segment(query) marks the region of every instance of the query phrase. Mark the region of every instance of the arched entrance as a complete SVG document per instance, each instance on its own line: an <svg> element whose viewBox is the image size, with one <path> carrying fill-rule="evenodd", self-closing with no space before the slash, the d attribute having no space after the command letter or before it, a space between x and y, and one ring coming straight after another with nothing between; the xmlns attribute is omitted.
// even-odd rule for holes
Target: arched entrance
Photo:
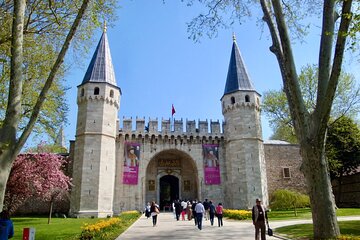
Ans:
<svg viewBox="0 0 360 240"><path fill-rule="evenodd" d="M171 206L171 203L176 199L185 199L189 200L198 199L199 193L199 188L198 171L194 160L186 152L176 149L170 149L161 151L152 157L147 167L146 174L146 178L144 190L145 201L147 202L156 201L160 206L161 210L163 210L165 206Z"/></svg>
<svg viewBox="0 0 360 240"><path fill-rule="evenodd" d="M177 199L179 198L179 178L176 177L172 175L166 175L160 178L160 198L159 202L160 204L160 208L163 209L165 205L166 206L171 206L172 202Z"/></svg>

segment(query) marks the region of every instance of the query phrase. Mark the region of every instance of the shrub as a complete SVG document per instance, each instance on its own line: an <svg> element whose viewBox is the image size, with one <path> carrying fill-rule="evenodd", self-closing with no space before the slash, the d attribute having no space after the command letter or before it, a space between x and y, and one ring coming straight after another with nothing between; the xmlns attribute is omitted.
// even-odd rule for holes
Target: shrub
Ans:
<svg viewBox="0 0 360 240"><path fill-rule="evenodd" d="M252 215L251 211L245 210L226 209L223 209L223 216L228 218L233 219L240 220L251 219Z"/></svg>
<svg viewBox="0 0 360 240"><path fill-rule="evenodd" d="M272 210L285 210L294 209L296 216L296 210L297 208L301 208L310 207L310 201L308 196L300 193L284 189L279 189L281 190L276 190L272 195L270 199L270 206Z"/></svg>

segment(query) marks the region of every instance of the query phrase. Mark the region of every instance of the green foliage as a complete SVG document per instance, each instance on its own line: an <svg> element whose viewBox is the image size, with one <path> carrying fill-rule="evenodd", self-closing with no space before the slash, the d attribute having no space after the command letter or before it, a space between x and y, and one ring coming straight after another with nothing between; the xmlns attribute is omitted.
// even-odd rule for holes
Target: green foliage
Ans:
<svg viewBox="0 0 360 240"><path fill-rule="evenodd" d="M298 142L294 130L295 129L287 124L280 124L278 122L276 127L274 127L274 132L270 138L270 139L275 140L282 140L293 144L297 144Z"/></svg>
<svg viewBox="0 0 360 240"><path fill-rule="evenodd" d="M291 118L288 104L285 92L281 90L271 90L264 93L262 109L269 120L271 126L274 131L274 134L271 139L285 140L291 143L297 143L294 127ZM360 86L356 84L356 80L352 74L342 73L339 79L339 83L336 91L331 113L332 119L337 119L343 116L346 116L350 118L355 118L360 110ZM301 91L306 107L310 113L314 111L316 103L317 81L318 71L315 65L307 65L301 69L301 72L298 79Z"/></svg>
<svg viewBox="0 0 360 240"><path fill-rule="evenodd" d="M345 116L338 119L331 124L328 129L326 147L326 154L329 164L330 173L332 178L339 177L345 174L349 174L360 166L360 130L356 123L351 119Z"/></svg>
<svg viewBox="0 0 360 240"><path fill-rule="evenodd" d="M56 144L48 144L45 142L41 142L41 143L34 147L33 147L26 149L26 152L29 153L68 153L68 150L64 147L60 146Z"/></svg>
<svg viewBox="0 0 360 240"><path fill-rule="evenodd" d="M270 206L272 210L285 210L294 209L295 211L295 215L297 214L296 211L297 208L302 208L309 207L310 205L310 201L308 196L300 193L289 190L284 189L280 189L275 191L272 195L270 199Z"/></svg>
<svg viewBox="0 0 360 240"><path fill-rule="evenodd" d="M64 1L28 1L26 6L25 15L23 50L24 58L23 67L23 95L21 99L22 107L22 112L20 117L19 130L21 131L25 128L32 113L33 108L48 76L73 22L81 5L82 0L66 0ZM47 133L54 140L56 136L56 132L63 124L67 122L68 104L65 97L65 93L70 88L66 86L64 79L67 72L73 64L72 60L69 56L60 68L48 93L32 133L39 134ZM110 1L91 1L84 18L75 36L72 46L74 50L72 55L75 57L79 55L84 56L95 41L92 39L94 31L98 29L102 25L104 20L111 22L115 20L116 1L112 0ZM12 14L14 1L3 1L0 4L0 26L2 26L2 30L0 34L0 127L5 116L9 89L10 69L10 53ZM76 62L80 62L78 58Z"/></svg>

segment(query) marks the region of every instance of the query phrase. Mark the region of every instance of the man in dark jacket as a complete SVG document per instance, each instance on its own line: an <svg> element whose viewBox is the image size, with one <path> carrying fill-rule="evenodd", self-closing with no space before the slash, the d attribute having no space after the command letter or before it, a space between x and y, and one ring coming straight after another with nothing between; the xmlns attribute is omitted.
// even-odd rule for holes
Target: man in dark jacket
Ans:
<svg viewBox="0 0 360 240"><path fill-rule="evenodd" d="M180 214L182 210L182 209L181 205L180 200L176 200L174 205L175 207L175 212L177 221L179 221Z"/></svg>
<svg viewBox="0 0 360 240"><path fill-rule="evenodd" d="M268 220L267 216L266 209L261 203L261 201L260 199L256 199L256 205L253 206L252 211L252 216L253 224L255 227L255 240L259 240L259 232L261 229L261 240L266 240L265 229L266 229L265 222L266 221Z"/></svg>
<svg viewBox="0 0 360 240"><path fill-rule="evenodd" d="M209 218L209 209L210 203L209 205L208 199L204 199L206 200L203 202L203 204L205 211L204 216L205 214L205 220L208 220Z"/></svg>

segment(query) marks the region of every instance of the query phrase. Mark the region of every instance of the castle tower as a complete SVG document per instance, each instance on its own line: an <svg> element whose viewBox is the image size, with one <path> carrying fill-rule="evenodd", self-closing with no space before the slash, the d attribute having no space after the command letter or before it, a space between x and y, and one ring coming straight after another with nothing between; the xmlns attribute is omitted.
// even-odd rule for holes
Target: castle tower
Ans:
<svg viewBox="0 0 360 240"><path fill-rule="evenodd" d="M121 90L117 86L106 33L106 27L98 44L82 82L78 87L77 99L78 109L76 136L73 167L73 182L74 186L71 195L71 202L70 211L73 215L80 216L86 216L103 217L112 216L113 212L114 181L115 177L115 161L117 125L118 112L120 104Z"/></svg>
<svg viewBox="0 0 360 240"><path fill-rule="evenodd" d="M222 112L225 120L224 129L224 133L226 141L225 150L226 158L227 180L225 193L229 200L229 208L240 209L247 209L252 207L255 203L255 198L262 198L264 203L268 205L268 200L266 174L260 115L260 99L261 95L255 90L246 69L234 36L232 49L227 78L223 97L221 98L222 106Z"/></svg>

